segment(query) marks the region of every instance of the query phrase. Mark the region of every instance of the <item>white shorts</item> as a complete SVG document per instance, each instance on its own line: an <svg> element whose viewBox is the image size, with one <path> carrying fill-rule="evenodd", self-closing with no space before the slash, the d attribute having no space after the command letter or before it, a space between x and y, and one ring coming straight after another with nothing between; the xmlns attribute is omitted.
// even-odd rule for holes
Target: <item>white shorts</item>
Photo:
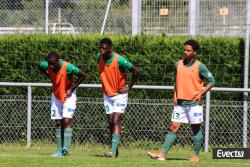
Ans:
<svg viewBox="0 0 250 167"><path fill-rule="evenodd" d="M76 91L74 91L70 97L66 98L66 101L63 103L59 102L56 97L52 93L51 104L51 119L55 120L55 119L72 118L75 112L76 106L76 102L77 98L76 95Z"/></svg>
<svg viewBox="0 0 250 167"><path fill-rule="evenodd" d="M128 97L128 93L123 93L125 94L119 94L115 96L108 96L104 94L103 95L104 101L105 113L108 114L112 114L113 112L124 113L127 105Z"/></svg>
<svg viewBox="0 0 250 167"><path fill-rule="evenodd" d="M203 107L200 105L193 106L189 107L183 107L178 105L176 106L175 106L173 111L171 121L176 122L186 123L193 124L199 124L203 122Z"/></svg>

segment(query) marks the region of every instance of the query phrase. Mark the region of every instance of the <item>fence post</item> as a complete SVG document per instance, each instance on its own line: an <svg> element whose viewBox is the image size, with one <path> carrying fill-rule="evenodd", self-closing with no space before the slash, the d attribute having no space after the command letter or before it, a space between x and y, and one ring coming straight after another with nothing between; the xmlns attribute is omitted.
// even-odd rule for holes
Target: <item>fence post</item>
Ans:
<svg viewBox="0 0 250 167"><path fill-rule="evenodd" d="M48 31L49 17L49 0L46 0L45 4L46 2L45 7L45 33L48 34L49 29Z"/></svg>
<svg viewBox="0 0 250 167"><path fill-rule="evenodd" d="M204 148L205 152L208 152L209 142L209 124L210 108L210 94L211 94L209 90L206 94L206 102L205 117L205 135Z"/></svg>
<svg viewBox="0 0 250 167"><path fill-rule="evenodd" d="M133 0L132 3L132 34L133 36L138 34L140 31L141 14L141 0Z"/></svg>
<svg viewBox="0 0 250 167"><path fill-rule="evenodd" d="M194 37L196 34L196 28L197 16L196 18L197 14L197 0L189 0L189 35Z"/></svg>
<svg viewBox="0 0 250 167"><path fill-rule="evenodd" d="M28 86L28 90L27 105L27 147L30 147L31 145L31 121L32 105L32 89L31 85Z"/></svg>
<svg viewBox="0 0 250 167"><path fill-rule="evenodd" d="M247 14L246 15L246 26L245 41L245 45L244 62L244 88L248 88L249 63L249 44L250 24L250 2L248 1L247 0L247 5L246 10ZM247 148L248 132L247 128L248 120L248 92L244 92L243 95L243 147L246 148Z"/></svg>
<svg viewBox="0 0 250 167"><path fill-rule="evenodd" d="M109 11L111 6L112 0L109 0L106 11L105 15L102 26L101 30L100 35L103 35L104 30L106 23Z"/></svg>

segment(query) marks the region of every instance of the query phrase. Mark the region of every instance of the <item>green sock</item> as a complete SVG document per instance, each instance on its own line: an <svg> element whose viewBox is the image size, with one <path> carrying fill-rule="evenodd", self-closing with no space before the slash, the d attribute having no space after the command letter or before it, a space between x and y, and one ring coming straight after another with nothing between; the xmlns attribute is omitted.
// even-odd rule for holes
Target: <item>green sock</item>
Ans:
<svg viewBox="0 0 250 167"><path fill-rule="evenodd" d="M59 151L62 150L62 129L60 128L56 128L55 134L56 136L56 144Z"/></svg>
<svg viewBox="0 0 250 167"><path fill-rule="evenodd" d="M68 151L71 144L72 138L72 128L65 128L64 131L64 138L63 149L66 149Z"/></svg>
<svg viewBox="0 0 250 167"><path fill-rule="evenodd" d="M163 146L162 153L167 154L169 152L170 148L175 141L177 136L176 133L175 133L168 131L168 132L165 139Z"/></svg>
<svg viewBox="0 0 250 167"><path fill-rule="evenodd" d="M112 135L112 149L111 147L113 155L116 155L116 152L120 143L120 136L121 135L114 133Z"/></svg>
<svg viewBox="0 0 250 167"><path fill-rule="evenodd" d="M203 135L201 131L200 129L200 131L192 136L193 143L194 147L194 155L197 156L198 156L203 142L204 137L203 139Z"/></svg>

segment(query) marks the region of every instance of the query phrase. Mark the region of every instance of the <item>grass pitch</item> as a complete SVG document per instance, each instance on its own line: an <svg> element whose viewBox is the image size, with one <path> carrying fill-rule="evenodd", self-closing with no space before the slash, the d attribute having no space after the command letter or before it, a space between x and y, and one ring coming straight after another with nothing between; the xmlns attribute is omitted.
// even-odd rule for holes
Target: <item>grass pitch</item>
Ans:
<svg viewBox="0 0 250 167"><path fill-rule="evenodd" d="M190 166L195 167L213 167L217 166L234 167L245 167L250 166L250 160L213 160L211 152L207 153L201 152L200 157L200 162L196 163L189 162L188 160L191 156L193 152L191 148L172 148L170 153L165 161L160 161L154 160L148 157L146 149L120 148L120 154L119 158L107 158L103 156L104 152L108 150L108 148L104 146L95 146L77 145L73 145L70 151L70 155L58 158L48 156L56 150L55 146L49 145L45 145L33 146L29 148L15 144L0 144L0 167L164 167L186 167Z"/></svg>

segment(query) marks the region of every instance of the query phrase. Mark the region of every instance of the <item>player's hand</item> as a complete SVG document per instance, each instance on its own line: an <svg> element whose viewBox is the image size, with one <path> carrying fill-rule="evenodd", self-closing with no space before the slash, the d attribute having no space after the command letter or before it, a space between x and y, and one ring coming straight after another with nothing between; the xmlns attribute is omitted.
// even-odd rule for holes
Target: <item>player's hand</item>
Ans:
<svg viewBox="0 0 250 167"><path fill-rule="evenodd" d="M70 97L72 93L72 91L73 90L69 89L67 90L66 91L66 97Z"/></svg>
<svg viewBox="0 0 250 167"><path fill-rule="evenodd" d="M178 105L177 104L177 100L175 98L173 101L174 106Z"/></svg>
<svg viewBox="0 0 250 167"><path fill-rule="evenodd" d="M126 85L124 86L119 89L119 93L123 94L129 91L129 87Z"/></svg>
<svg viewBox="0 0 250 167"><path fill-rule="evenodd" d="M197 95L196 100L197 100L199 105L202 105L202 98L203 100L202 94L198 94L200 95Z"/></svg>

